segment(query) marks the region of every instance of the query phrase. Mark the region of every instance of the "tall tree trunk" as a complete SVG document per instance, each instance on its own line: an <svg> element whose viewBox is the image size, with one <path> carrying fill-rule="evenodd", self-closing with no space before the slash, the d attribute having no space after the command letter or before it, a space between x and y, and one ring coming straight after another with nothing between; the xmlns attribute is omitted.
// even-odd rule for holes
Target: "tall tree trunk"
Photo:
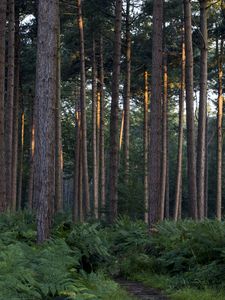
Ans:
<svg viewBox="0 0 225 300"><path fill-rule="evenodd" d="M176 222L178 219L179 215L179 211L180 201L182 192L181 188L182 186L182 170L183 150L183 122L184 102L184 98L185 78L185 59L186 59L185 55L185 51L184 36L182 36L182 52L181 73L180 91L179 102L179 124L178 143L177 164L177 172L176 183L175 198L174 219Z"/></svg>
<svg viewBox="0 0 225 300"><path fill-rule="evenodd" d="M125 113L123 109L121 119L120 133L119 142L119 150L123 149L122 148L123 139L124 131L124 123Z"/></svg>
<svg viewBox="0 0 225 300"><path fill-rule="evenodd" d="M222 148L223 144L222 139L223 135L222 132L223 110L223 89L222 85L223 73L222 65L223 45L223 40L221 40L220 51L220 53L218 53L218 105L217 126L217 188L216 209L216 216L218 220L221 220L222 214Z"/></svg>
<svg viewBox="0 0 225 300"><path fill-rule="evenodd" d="M131 78L131 44L130 23L130 0L127 0L126 3L126 76L125 87L124 108L124 149L125 171L125 182L126 186L128 184L129 174L129 160L130 138L130 100Z"/></svg>
<svg viewBox="0 0 225 300"><path fill-rule="evenodd" d="M55 189L55 131L55 106L57 95L57 41L58 25L59 5L58 1L48 2L44 0L39 0L38 13L38 32L37 53L35 109L34 119L35 131L35 147L34 160L35 164L34 181L34 197L37 204L37 242L41 243L49 237L49 230L51 222L52 204L54 203Z"/></svg>
<svg viewBox="0 0 225 300"><path fill-rule="evenodd" d="M58 15L58 26L57 49L57 95L56 99L55 120L55 130L56 128L55 134L56 144L55 151L56 149L55 160L55 210L56 212L63 211L63 154L62 143L61 120L61 56L60 49L61 51L60 44L60 19Z"/></svg>
<svg viewBox="0 0 225 300"><path fill-rule="evenodd" d="M93 35L92 54L92 149L93 169L93 195L94 209L93 213L95 218L98 219L98 176L97 171L98 173L97 166L97 97L97 78L96 57L96 44L94 36Z"/></svg>
<svg viewBox="0 0 225 300"><path fill-rule="evenodd" d="M105 122L104 120L105 114L105 110L104 89L104 67L103 46L103 39L101 34L100 41L100 63L99 61L100 69L99 83L100 97L100 150L99 150L101 174L101 213L105 212L106 206L105 208L106 203L105 194L105 181L106 183L105 174L105 146L104 129Z"/></svg>
<svg viewBox="0 0 225 300"><path fill-rule="evenodd" d="M16 211L17 203L17 182L18 160L18 124L19 113L20 91L20 62L19 64L20 56L20 48L19 25L19 9L20 8L16 7L15 14L15 59L14 63L15 63L14 86L14 90L13 113L13 123L12 156L12 201L11 199L12 203L11 209L15 212Z"/></svg>
<svg viewBox="0 0 225 300"><path fill-rule="evenodd" d="M193 95L193 57L192 34L192 23L191 19L192 17L191 8L191 4L190 0L184 0L184 14L185 36L185 40L186 62L186 74L185 78L186 84L186 106L187 114L186 112L187 124L187 151L188 173L188 184L190 207L190 215L193 219L197 219L198 215L197 212L197 197L196 174L196 167L195 144L195 131L194 118Z"/></svg>
<svg viewBox="0 0 225 300"><path fill-rule="evenodd" d="M160 201L160 219L164 221L165 211L165 206L166 192L167 172L167 159L168 161L167 152L167 123L167 116L168 88L168 80L167 59L167 55L168 54L164 53L163 73L164 87L163 99L162 108L162 163L161 180Z"/></svg>
<svg viewBox="0 0 225 300"><path fill-rule="evenodd" d="M24 148L24 133L25 117L23 105L23 103L21 103L21 107L20 122L20 136L19 155L19 162L18 181L18 205L17 207L19 211L22 207L22 193L23 175L23 166Z"/></svg>
<svg viewBox="0 0 225 300"><path fill-rule="evenodd" d="M5 163L5 140L4 138L5 132L4 124L5 120L4 115L5 111L4 108L5 96L4 98L5 92L5 47L6 25L6 0L2 0L0 3L0 168L1 172L0 181L0 212L3 212L5 210L6 202L6 190Z"/></svg>
<svg viewBox="0 0 225 300"><path fill-rule="evenodd" d="M34 107L35 109L33 98L31 94L30 97L31 105L30 110L30 118L29 122L30 134L30 140L29 159L29 173L28 192L28 207L31 211L34 207L33 195L34 183L34 157L35 141L35 137L34 118Z"/></svg>
<svg viewBox="0 0 225 300"><path fill-rule="evenodd" d="M7 86L7 91L6 112L5 117L6 121L5 136L6 166L6 199L8 207L12 208L12 152L13 140L12 142L13 136L13 111L14 89L14 69L15 65L14 61L15 57L15 5L14 0L9 0L8 3L8 63Z"/></svg>
<svg viewBox="0 0 225 300"><path fill-rule="evenodd" d="M148 128L149 124L148 124L149 104L149 97L148 78L148 73L146 70L144 73L144 198L145 218L145 222L148 223L148 176L148 152L149 142L149 138L148 133L149 135Z"/></svg>
<svg viewBox="0 0 225 300"><path fill-rule="evenodd" d="M72 215L73 217L73 222L75 222L79 221L79 181L80 161L80 157L81 153L80 148L81 140L80 138L81 130L80 112L77 106L76 111L76 130L75 135L76 135L75 154L75 158L74 163L75 161L74 168L74 190L73 209Z"/></svg>
<svg viewBox="0 0 225 300"><path fill-rule="evenodd" d="M207 111L206 113L206 132L205 147L206 151L205 152L205 202L204 215L206 219L208 216L208 120Z"/></svg>
<svg viewBox="0 0 225 300"><path fill-rule="evenodd" d="M150 105L150 126L151 140L149 150L149 218L149 226L157 222L160 218L160 201L161 179L161 159L162 139L161 116L162 118L161 107L162 81L162 41L163 9L163 0L154 0L153 5L153 37L152 60L152 97Z"/></svg>
<svg viewBox="0 0 225 300"><path fill-rule="evenodd" d="M85 206L84 204L85 211L84 213L86 218L89 215L90 211L90 206L89 187L88 170L87 147L87 135L86 112L86 98L85 85L86 81L85 70L85 62L84 43L83 20L81 2L81 0L77 0L78 16L78 25L80 37L80 52L81 78L80 101L81 113L81 117L82 139L82 149L83 153L82 157L83 165L83 188L84 194L83 192Z"/></svg>
<svg viewBox="0 0 225 300"><path fill-rule="evenodd" d="M200 4L200 20L201 42L201 46L200 69L200 98L199 107L198 130L197 157L197 186L198 208L198 216L200 220L203 220L205 215L204 213L205 209L205 164L205 151L206 123L207 96L207 86L208 68L207 64L208 54L208 43L207 20L207 0L199 0Z"/></svg>
<svg viewBox="0 0 225 300"><path fill-rule="evenodd" d="M111 105L110 128L110 156L109 154L110 170L109 199L110 207L110 221L113 222L117 216L118 196L118 113L119 91L120 65L121 49L121 34L122 12L122 0L116 0L115 15L115 25L114 48L113 64L112 87L112 100Z"/></svg>

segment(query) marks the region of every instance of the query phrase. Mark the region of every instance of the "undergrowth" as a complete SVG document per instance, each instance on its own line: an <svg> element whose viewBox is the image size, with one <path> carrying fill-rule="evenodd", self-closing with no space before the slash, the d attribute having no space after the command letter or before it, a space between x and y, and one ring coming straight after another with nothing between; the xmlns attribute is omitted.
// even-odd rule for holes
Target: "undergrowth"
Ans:
<svg viewBox="0 0 225 300"><path fill-rule="evenodd" d="M14 214L1 214L0 219L0 299L54 299L58 296L68 299L84 300L89 299L120 299L126 300L131 299L110 277L122 276L142 281L155 287L162 288L175 299L201 299L197 297L202 294L202 299L209 299L213 293L212 288L222 292L215 294L217 299L222 299L225 287L225 227L223 222L205 220L197 223L188 220L176 223L166 222L157 225L153 233L149 234L147 226L141 221L134 222L127 218L119 218L113 226L104 226L96 222L73 225L68 216L61 215L56 217L52 231L51 239L42 245L36 245L35 218L28 212ZM196 297L190 298L190 292Z"/></svg>

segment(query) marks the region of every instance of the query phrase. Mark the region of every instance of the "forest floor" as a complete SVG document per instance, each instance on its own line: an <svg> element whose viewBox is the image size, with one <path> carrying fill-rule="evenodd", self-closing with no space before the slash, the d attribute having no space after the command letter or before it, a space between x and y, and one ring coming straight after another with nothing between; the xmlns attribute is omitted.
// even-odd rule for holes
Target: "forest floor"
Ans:
<svg viewBox="0 0 225 300"><path fill-rule="evenodd" d="M120 278L115 281L120 284L120 286L128 292L131 296L135 296L135 299L150 300L169 300L169 298L161 294L159 290L148 287L139 282L123 279Z"/></svg>

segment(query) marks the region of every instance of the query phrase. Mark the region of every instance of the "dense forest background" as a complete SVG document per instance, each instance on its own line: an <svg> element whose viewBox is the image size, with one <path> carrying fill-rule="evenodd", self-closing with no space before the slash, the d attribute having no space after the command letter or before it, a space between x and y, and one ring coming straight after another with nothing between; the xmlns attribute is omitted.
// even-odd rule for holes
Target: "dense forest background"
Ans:
<svg viewBox="0 0 225 300"><path fill-rule="evenodd" d="M41 210L50 215L62 210L72 212L74 220L90 218L102 218L107 221L113 221L117 215L128 215L135 219L141 218L153 223L159 219L189 217L198 218L211 217L220 219L223 212L224 182L223 118L223 61L224 55L223 46L225 23L225 5L223 1L189 1L161 1L153 7L154 1L66 1L61 1L52 8L37 1L11 1L1 1L1 53L1 171L1 209L19 210L25 208L35 209L43 205ZM49 186L42 195L42 186ZM186 61L186 77L184 70Z"/></svg>

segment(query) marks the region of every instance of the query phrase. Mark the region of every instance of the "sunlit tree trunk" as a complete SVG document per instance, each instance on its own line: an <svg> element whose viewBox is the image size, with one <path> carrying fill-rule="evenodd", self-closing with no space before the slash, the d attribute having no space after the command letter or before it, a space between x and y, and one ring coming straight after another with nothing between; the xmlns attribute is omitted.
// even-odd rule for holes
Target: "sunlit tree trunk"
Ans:
<svg viewBox="0 0 225 300"><path fill-rule="evenodd" d="M81 75L81 83L80 96L81 118L82 140L82 147L83 155L82 153L83 167L83 187L84 207L85 211L84 212L86 218L89 215L90 211L90 206L89 185L88 170L87 147L87 134L86 111L86 98L85 85L86 81L85 70L85 61L84 42L83 19L82 13L81 0L77 0L78 16L78 25L80 37L80 59L81 71L80 69Z"/></svg>
<svg viewBox="0 0 225 300"><path fill-rule="evenodd" d="M200 4L200 20L201 42L200 70L200 98L199 107L198 130L197 157L197 187L198 209L198 216L201 221L204 218L205 206L205 151L206 123L207 94L207 87L208 67L207 63L208 55L208 43L207 20L207 0L199 0Z"/></svg>
<svg viewBox="0 0 225 300"><path fill-rule="evenodd" d="M223 52L223 40L221 40L220 51L220 53L217 53L218 61L218 102L217 123L217 188L216 209L216 216L218 220L221 220L222 214L222 148L223 144L222 140L223 136L222 132L223 110L223 87L222 83L223 77L222 58Z"/></svg>
<svg viewBox="0 0 225 300"><path fill-rule="evenodd" d="M185 54L184 35L182 38L183 42L182 43L182 52L181 73L180 91L179 100L179 124L178 143L177 164L177 172L176 183L175 198L174 219L176 221L178 220L179 214L180 204L180 200L182 196L182 169L183 149L183 121L184 103L184 99L185 79Z"/></svg>
<svg viewBox="0 0 225 300"><path fill-rule="evenodd" d="M29 122L30 134L29 156L29 172L28 191L28 207L31 211L34 207L33 195L34 183L34 156L35 140L35 136L34 131L35 133L34 122L34 103L32 95L30 95L30 101L31 105L30 110L30 118Z"/></svg>
<svg viewBox="0 0 225 300"><path fill-rule="evenodd" d="M160 201L161 179L161 160L162 138L162 129L161 122L162 118L161 105L162 83L162 48L163 6L163 0L154 0L153 5L153 37L152 60L152 93L150 107L150 129L151 137L149 151L149 226L156 223L160 218Z"/></svg>
<svg viewBox="0 0 225 300"><path fill-rule="evenodd" d="M7 83L7 95L5 119L5 125L6 123L5 132L5 140L6 162L6 199L8 207L12 208L12 157L13 135L13 111L14 89L14 79L15 62L14 64L15 56L15 5L14 0L9 0L8 3L8 60Z"/></svg>
<svg viewBox="0 0 225 300"><path fill-rule="evenodd" d="M5 96L5 48L6 26L6 0L1 0L0 3L0 168L1 172L0 181L0 212L3 212L5 210L6 202L6 187L5 166L5 138L4 140L5 131L4 124L5 118L4 114L5 110L5 104L4 106L5 99L4 94Z"/></svg>
<svg viewBox="0 0 225 300"><path fill-rule="evenodd" d="M148 176L148 156L149 138L148 125L149 103L149 96L148 77L148 73L146 70L144 73L144 198L145 218L145 222L148 223Z"/></svg>
<svg viewBox="0 0 225 300"><path fill-rule="evenodd" d="M186 62L186 74L185 78L186 84L186 108L187 114L186 112L187 124L187 157L188 179L188 184L190 207L190 215L193 219L197 219L198 216L197 211L197 197L196 174L196 167L195 144L195 131L194 118L193 95L193 57L192 34L192 19L191 4L190 0L184 0L184 14L185 36L185 40Z"/></svg>
<svg viewBox="0 0 225 300"><path fill-rule="evenodd" d="M120 68L121 46L121 34L122 12L122 0L116 0L115 15L115 26L114 47L113 64L112 87L111 115L110 118L110 149L109 162L110 166L109 191L110 215L110 221L113 222L117 216L118 196L118 146L119 148L118 141L118 116L119 88Z"/></svg>
<svg viewBox="0 0 225 300"><path fill-rule="evenodd" d="M35 109L34 119L35 133L35 144L34 161L35 165L34 180L34 197L37 204L37 242L41 243L49 237L49 231L51 220L52 206L54 202L55 192L55 112L55 106L57 94L57 43L59 4L57 0L52 2L43 0L39 0L38 11L38 27L37 50L36 82Z"/></svg>

